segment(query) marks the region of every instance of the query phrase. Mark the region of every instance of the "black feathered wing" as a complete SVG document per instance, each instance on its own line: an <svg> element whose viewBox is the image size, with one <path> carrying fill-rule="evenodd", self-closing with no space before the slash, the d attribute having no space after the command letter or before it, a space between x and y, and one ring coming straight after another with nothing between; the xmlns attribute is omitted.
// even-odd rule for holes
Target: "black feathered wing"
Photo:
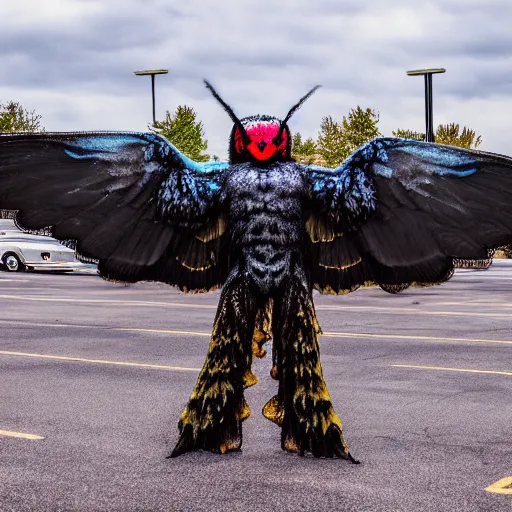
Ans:
<svg viewBox="0 0 512 512"><path fill-rule="evenodd" d="M512 242L512 159L501 155L403 139L378 138L361 147L337 169L332 170L310 165L307 172L311 193L310 216L307 227L310 237L311 273L315 288L324 293L347 293L365 285L397 285L409 283L427 284L443 282L453 275L454 259L486 259L489 250Z"/></svg>
<svg viewBox="0 0 512 512"><path fill-rule="evenodd" d="M222 187L227 164L199 164L187 158L165 139L151 133L45 133L5 135L0 136L0 209L17 210L16 222L23 230L34 230L49 227L52 235L59 239L75 239L78 256L96 260L103 277L121 281L156 280L178 286L182 289L202 291L220 286L226 275L226 258L222 255L224 240Z"/></svg>

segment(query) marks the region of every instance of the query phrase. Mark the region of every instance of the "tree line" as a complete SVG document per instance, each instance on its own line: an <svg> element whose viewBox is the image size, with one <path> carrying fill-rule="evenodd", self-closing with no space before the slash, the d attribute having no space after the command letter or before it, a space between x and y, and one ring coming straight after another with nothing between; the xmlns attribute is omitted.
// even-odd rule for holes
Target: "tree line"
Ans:
<svg viewBox="0 0 512 512"><path fill-rule="evenodd" d="M383 136L378 127L379 119L379 113L373 109L357 106L339 121L334 120L332 116L323 117L320 126L317 139L309 138L304 141L300 133L294 133L293 138L293 155L296 160L308 164L313 163L330 167L336 167L361 145L376 137ZM436 143L472 149L478 148L483 140L472 128L463 127L461 132L460 124L455 123L441 124L436 128L435 137ZM391 133L395 137L425 141L425 134L406 129L398 129Z"/></svg>
<svg viewBox="0 0 512 512"><path fill-rule="evenodd" d="M374 109L357 107L350 110L339 122L329 115L322 118L316 139L310 137L305 140L299 132L292 134L292 155L295 160L307 164L316 164L331 167L336 167L361 145L378 136L382 136L379 130L379 113ZM197 119L197 114L193 108L186 105L179 105L174 113L167 111L163 119L149 126L150 130L166 138L184 154L195 161L204 162L210 160L219 160L218 156L207 154L208 144L205 134L203 123ZM41 123L42 116L26 109L19 103L11 102L0 104L0 132L8 133L23 132L42 132L44 128ZM460 128L459 123L440 124L435 131L435 142L442 144L475 149L481 144L483 138L472 129L467 127ZM405 129L398 129L392 132L392 136L425 141L425 134Z"/></svg>

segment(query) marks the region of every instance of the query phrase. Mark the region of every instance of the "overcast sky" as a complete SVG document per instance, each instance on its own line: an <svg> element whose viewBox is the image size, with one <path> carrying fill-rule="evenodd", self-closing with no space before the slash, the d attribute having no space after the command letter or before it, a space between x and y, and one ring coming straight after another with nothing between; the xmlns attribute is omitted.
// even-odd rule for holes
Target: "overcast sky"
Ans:
<svg viewBox="0 0 512 512"><path fill-rule="evenodd" d="M231 121L205 88L201 80L207 77L240 117L262 112L283 117L292 104L315 84L324 85L290 121L290 128L307 136L316 136L322 116L331 115L339 120L354 106L375 108L380 114L380 131L387 136L398 127L424 131L424 101L423 78L406 76L405 70L429 67L446 67L447 73L434 76L434 124L454 121L473 128L484 137L481 149L512 155L512 0L308 0L107 0L1 0L0 5L0 101L14 100L41 114L46 131L97 130L129 130L146 131L151 115L150 77L135 77L134 69L169 68L169 74L157 78L157 119L181 103L194 107L204 124L210 152L226 159Z"/></svg>

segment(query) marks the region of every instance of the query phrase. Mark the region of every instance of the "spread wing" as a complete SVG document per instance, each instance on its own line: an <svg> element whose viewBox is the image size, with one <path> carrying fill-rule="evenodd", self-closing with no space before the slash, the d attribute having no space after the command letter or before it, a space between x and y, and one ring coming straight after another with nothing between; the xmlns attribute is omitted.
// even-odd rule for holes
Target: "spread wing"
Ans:
<svg viewBox="0 0 512 512"><path fill-rule="evenodd" d="M45 133L0 135L0 209L17 210L16 222L24 230L38 230L48 227L55 239L76 239L76 251L81 258L99 260L99 269L104 277L121 281L158 280L189 290L209 289L221 285L226 275L222 257L224 228L222 187L227 164L199 164L187 158L165 139L155 134L145 133Z"/></svg>
<svg viewBox="0 0 512 512"><path fill-rule="evenodd" d="M486 259L489 250L512 242L512 159L501 155L404 139L378 138L359 148L336 170L309 165L307 172L311 193L310 216L307 226L310 237L312 273L315 288L324 293L347 293L361 286L376 284L387 286L414 283L422 284L443 282L453 275L454 259Z"/></svg>

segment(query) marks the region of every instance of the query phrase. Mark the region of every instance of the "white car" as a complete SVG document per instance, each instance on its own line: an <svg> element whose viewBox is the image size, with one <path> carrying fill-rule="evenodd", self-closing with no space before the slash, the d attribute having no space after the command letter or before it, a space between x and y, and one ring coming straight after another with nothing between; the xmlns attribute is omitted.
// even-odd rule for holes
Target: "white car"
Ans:
<svg viewBox="0 0 512 512"><path fill-rule="evenodd" d="M0 265L3 269L11 272L15 272L25 270L37 270L70 271L82 269L89 267L76 259L74 250L63 245L57 240L49 236L39 235L34 235L22 232L16 229L13 224L5 229L0 228ZM1 224L5 224L4 220Z"/></svg>

